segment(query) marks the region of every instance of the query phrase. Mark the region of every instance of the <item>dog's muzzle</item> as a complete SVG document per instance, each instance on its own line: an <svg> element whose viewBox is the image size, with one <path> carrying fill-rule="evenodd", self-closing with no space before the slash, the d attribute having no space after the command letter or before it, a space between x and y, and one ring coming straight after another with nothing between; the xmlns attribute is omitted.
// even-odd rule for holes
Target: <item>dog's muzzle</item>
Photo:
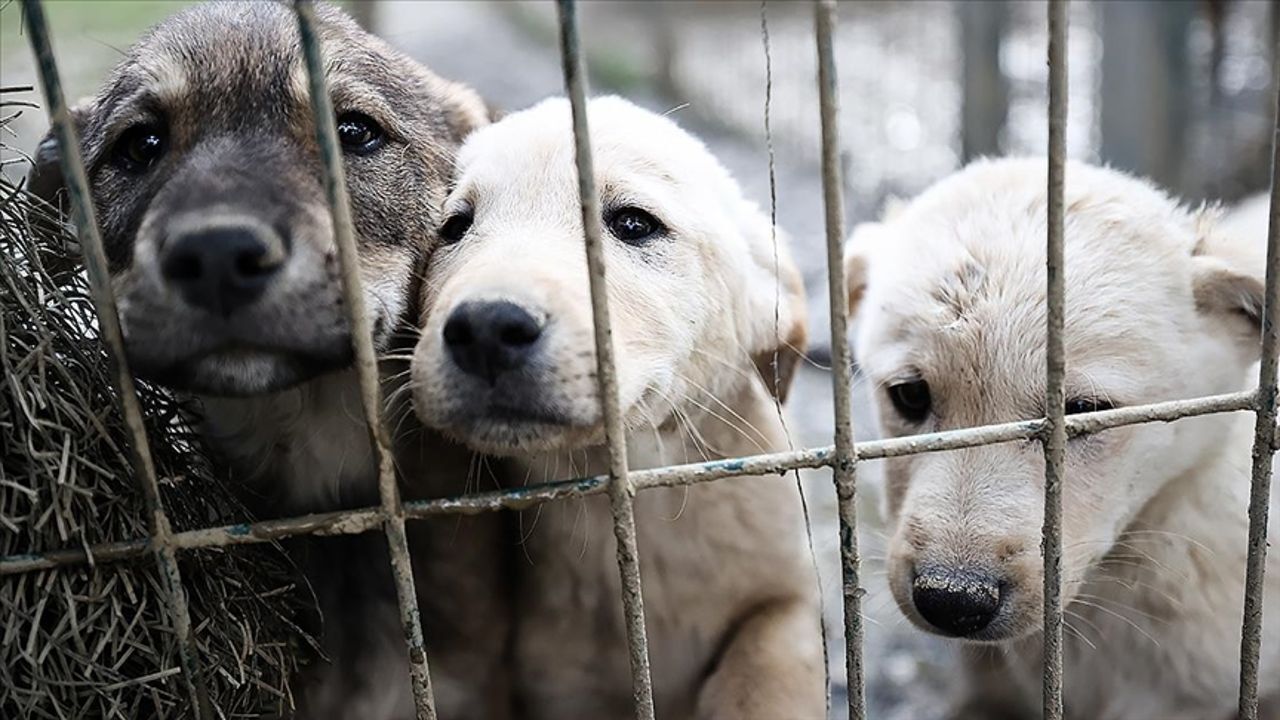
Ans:
<svg viewBox="0 0 1280 720"><path fill-rule="evenodd" d="M494 388L505 374L521 371L537 352L544 325L529 312L513 303L505 301L465 302L454 309L446 321L442 331L443 341L452 362L462 372Z"/></svg>
<svg viewBox="0 0 1280 720"><path fill-rule="evenodd" d="M225 222L178 232L164 244L159 257L162 278L188 305L224 318L256 302L276 276L286 260L284 243L273 230L246 223Z"/></svg>

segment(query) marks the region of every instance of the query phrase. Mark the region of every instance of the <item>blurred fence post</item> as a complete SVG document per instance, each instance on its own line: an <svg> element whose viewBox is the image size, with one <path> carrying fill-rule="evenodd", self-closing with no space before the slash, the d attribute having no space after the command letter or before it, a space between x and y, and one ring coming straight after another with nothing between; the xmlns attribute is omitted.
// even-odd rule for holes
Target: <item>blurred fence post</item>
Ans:
<svg viewBox="0 0 1280 720"><path fill-rule="evenodd" d="M1009 102L1009 85L1000 68L1000 43L1008 25L1009 11L1007 0L981 0L960 3L956 5L961 31L962 71L962 162L967 164L971 160L984 155L996 155L1000 153L999 139L1006 120Z"/></svg>
<svg viewBox="0 0 1280 720"><path fill-rule="evenodd" d="M1180 192L1187 190L1183 175L1184 159L1189 157L1189 122L1192 114L1190 64L1187 47L1191 24L1197 11L1196 3L1164 3L1123 0L1096 4L1103 43L1100 108L1101 160L1118 168L1150 177L1160 184Z"/></svg>

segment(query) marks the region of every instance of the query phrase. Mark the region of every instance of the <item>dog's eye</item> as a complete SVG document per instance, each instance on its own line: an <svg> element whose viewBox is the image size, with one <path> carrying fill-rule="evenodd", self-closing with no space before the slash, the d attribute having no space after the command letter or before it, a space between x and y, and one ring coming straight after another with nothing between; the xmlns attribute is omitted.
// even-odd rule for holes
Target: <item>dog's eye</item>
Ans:
<svg viewBox="0 0 1280 720"><path fill-rule="evenodd" d="M368 155L382 147L385 143L385 134L382 128L371 118L361 113L355 112L347 112L339 116L337 123L337 134L344 149L358 155Z"/></svg>
<svg viewBox="0 0 1280 720"><path fill-rule="evenodd" d="M609 230L616 238L631 245L642 245L646 243L665 229L661 222L656 219L652 214L635 207L625 207L611 213L606 219L606 223Z"/></svg>
<svg viewBox="0 0 1280 720"><path fill-rule="evenodd" d="M452 244L461 240L473 224L473 214L469 211L454 213L447 219L438 231L440 239L446 244Z"/></svg>
<svg viewBox="0 0 1280 720"><path fill-rule="evenodd" d="M932 406L931 394L928 383L922 379L894 384L888 388L889 397L895 408L906 420L915 423L922 422L928 415Z"/></svg>
<svg viewBox="0 0 1280 720"><path fill-rule="evenodd" d="M162 156L166 148L167 139L162 128L150 124L134 126L126 130L120 137L114 147L114 154L117 165L130 172L140 173L146 171Z"/></svg>
<svg viewBox="0 0 1280 720"><path fill-rule="evenodd" d="M1110 402L1101 398L1093 398L1082 397L1069 399L1064 406L1065 414L1070 415L1094 412L1112 409L1115 406Z"/></svg>

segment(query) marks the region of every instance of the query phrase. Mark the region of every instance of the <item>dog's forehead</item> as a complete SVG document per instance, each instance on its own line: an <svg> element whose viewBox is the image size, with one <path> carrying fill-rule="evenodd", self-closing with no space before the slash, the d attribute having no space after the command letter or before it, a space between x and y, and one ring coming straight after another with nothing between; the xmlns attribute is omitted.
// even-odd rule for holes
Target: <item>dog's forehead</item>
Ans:
<svg viewBox="0 0 1280 720"><path fill-rule="evenodd" d="M889 223L888 241L872 248L871 277L865 301L871 310L863 326L864 363L874 376L891 377L909 367L986 392L1022 386L1037 394L1043 377L1046 291L1045 249L1046 215L1042 193L1024 188L1011 193L990 185L986 188L956 187L958 198L929 194ZM1081 373L1102 375L1122 365L1133 373L1155 370L1161 354L1152 350L1179 336L1193 311L1186 246L1192 239L1176 214L1142 213L1118 204L1116 197L1069 190L1066 230L1066 343L1069 360ZM1123 372L1110 378L1124 385Z"/></svg>
<svg viewBox="0 0 1280 720"><path fill-rule="evenodd" d="M727 174L698 140L667 119L613 96L594 99L589 103L589 120L595 171L602 191L697 192L718 188L728 183ZM570 104L559 97L511 115L471 136L458 156L464 181L498 185L508 191L517 191L519 184L510 181L515 175L545 187L576 187L574 139Z"/></svg>
<svg viewBox="0 0 1280 720"><path fill-rule="evenodd" d="M281 3L230 3L220 2L200 5L174 16L158 26L133 48L129 59L141 80L158 85L158 90L170 90L171 94L222 95L256 86L260 91L269 83L284 84L288 79L281 74L290 72L299 61L297 22ZM165 88L166 83L180 83L181 87Z"/></svg>
<svg viewBox="0 0 1280 720"><path fill-rule="evenodd" d="M296 17L285 4L272 2L215 2L194 6L167 19L136 43L100 96L100 105L109 112L137 102L149 103L169 113L193 115L206 127L221 122L244 123L263 118L280 118L307 107L307 82L301 55ZM337 104L347 98L353 102L387 96L394 104L407 106L411 92L397 74L385 72L389 58L348 18L324 4L318 8L320 37L328 57L327 76ZM377 88L369 79L377 78Z"/></svg>

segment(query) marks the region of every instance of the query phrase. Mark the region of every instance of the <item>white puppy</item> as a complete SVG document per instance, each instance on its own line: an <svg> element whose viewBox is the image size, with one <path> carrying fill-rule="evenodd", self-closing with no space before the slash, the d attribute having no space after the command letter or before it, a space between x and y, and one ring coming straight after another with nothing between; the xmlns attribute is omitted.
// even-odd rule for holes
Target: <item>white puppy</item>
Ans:
<svg viewBox="0 0 1280 720"><path fill-rule="evenodd" d="M612 328L632 468L641 468L786 449L784 430L771 391L783 392L804 335L803 290L784 243L773 244L770 223L702 144L669 121L615 97L590 102L590 124L603 210ZM423 420L476 450L512 458L509 484L601 473L607 471L569 104L558 98L513 115L471 137L459 154L458 183L447 201L442 242L428 266L422 306L425 325L411 367L416 407ZM795 484L785 478L749 477L696 486L646 491L635 499L657 712L664 718L819 718L823 713L822 663L814 576L804 547L802 515ZM519 706L532 718L630 718L632 697L609 507L603 496L548 507L529 514L516 596L515 672Z"/></svg>
<svg viewBox="0 0 1280 720"><path fill-rule="evenodd" d="M1120 428L1069 440L1064 498L1065 701L1069 717L1096 720L1227 718L1232 715L1238 686L1252 414L1242 413ZM982 161L941 182L883 221L857 228L846 253L850 298L858 320L856 351L859 363L876 387L879 424L886 435L901 436L1044 416L1046 165L1040 160ZM1255 384L1263 290L1260 237L1236 238L1215 231L1212 213L1191 213L1148 184L1117 172L1073 163L1066 170L1066 292L1067 412L1075 413L1242 390ZM887 498L893 531L888 560L889 584L902 611L921 628L973 642L966 653L975 677L964 717L1032 717L1040 694L1042 580L1043 454L1033 440L902 458L887 463ZM1280 557L1272 553L1269 565L1261 678L1264 698L1280 689Z"/></svg>

